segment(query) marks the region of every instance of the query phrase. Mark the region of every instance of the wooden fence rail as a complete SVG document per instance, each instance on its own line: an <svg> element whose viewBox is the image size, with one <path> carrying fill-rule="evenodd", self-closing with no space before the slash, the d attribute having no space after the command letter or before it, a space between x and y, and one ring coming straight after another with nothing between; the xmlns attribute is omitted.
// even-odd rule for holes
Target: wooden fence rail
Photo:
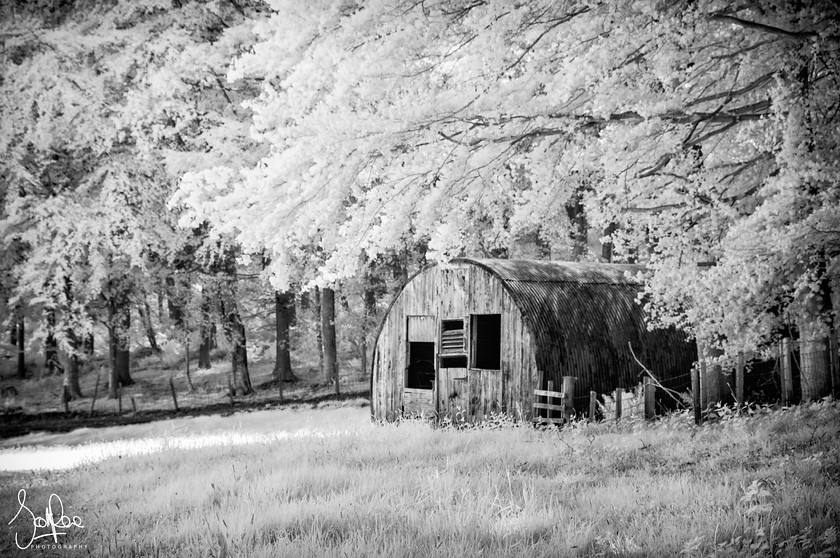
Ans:
<svg viewBox="0 0 840 558"><path fill-rule="evenodd" d="M776 359L780 388L780 397L783 405L794 404L795 388L805 391L806 383L803 377L804 355L814 356L818 354L824 356L828 374L822 387L818 386L817 391L833 394L834 398L840 398L840 330L835 330L828 338L816 343L783 338L776 348ZM692 404L695 423L702 424L704 409L723 401L725 397L733 397L739 415L745 404L745 370L747 366L747 358L742 352L727 365L714 360L707 364L707 357L715 355L708 350L701 348L699 361L691 373ZM549 381L546 390L534 390L533 419L534 423L564 424L574 416L574 377L564 376L561 391L555 391L553 382ZM612 394L613 400L612 408L599 404L596 391L589 391L589 420L595 420L599 412L599 406L604 417L618 420L632 409L624 409L624 388L616 388ZM637 394L641 401L633 405L634 409L643 405L644 418L649 419L656 417L656 394L657 384L652 377L646 376ZM808 345L819 347L816 351L805 352ZM795 382L796 370L799 380Z"/></svg>
<svg viewBox="0 0 840 558"><path fill-rule="evenodd" d="M534 390L534 399L532 417L534 423L563 424L569 421L573 415L574 382L574 378L570 377L564 377L563 382L563 391L560 392L554 391L554 384L552 380L547 383L547 390Z"/></svg>

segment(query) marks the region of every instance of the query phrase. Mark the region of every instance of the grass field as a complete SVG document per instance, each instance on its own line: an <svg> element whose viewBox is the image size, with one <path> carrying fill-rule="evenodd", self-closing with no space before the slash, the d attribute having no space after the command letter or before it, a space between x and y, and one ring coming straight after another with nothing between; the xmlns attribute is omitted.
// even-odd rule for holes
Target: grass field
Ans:
<svg viewBox="0 0 840 558"><path fill-rule="evenodd" d="M622 423L578 424L563 430L539 430L500 419L478 429L433 428L423 420L306 435L192 449L165 447L149 454L113 458L68 470L1 474L0 506L3 528L0 555L15 555L14 536L29 537L32 526L21 520L5 526L18 510L17 493L23 487L34 512L41 515L51 492L61 496L67 516L79 515L85 529L70 528L62 543L87 546L76 550L38 550L38 555L151 556L735 556L838 556L840 513L840 404L829 401L783 410L760 410L750 417L727 418L695 428L685 413L651 423L629 420Z"/></svg>

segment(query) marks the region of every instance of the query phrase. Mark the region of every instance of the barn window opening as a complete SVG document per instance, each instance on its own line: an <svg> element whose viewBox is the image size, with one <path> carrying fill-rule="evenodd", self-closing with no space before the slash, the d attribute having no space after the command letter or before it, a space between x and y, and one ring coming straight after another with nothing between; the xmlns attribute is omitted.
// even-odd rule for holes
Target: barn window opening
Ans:
<svg viewBox="0 0 840 558"><path fill-rule="evenodd" d="M466 339L464 329L464 320L443 320L441 323L441 345L440 352L442 368L466 368L467 364L466 353Z"/></svg>
<svg viewBox="0 0 840 558"><path fill-rule="evenodd" d="M407 370L407 376L406 387L417 389L433 389L435 382L435 367L434 363L435 355L435 346L434 342L409 342L409 362Z"/></svg>
<svg viewBox="0 0 840 558"><path fill-rule="evenodd" d="M458 356L441 356L441 368L467 368L467 359L466 355L462 355Z"/></svg>
<svg viewBox="0 0 840 558"><path fill-rule="evenodd" d="M472 368L490 370L500 370L501 338L501 314L477 314L471 316L471 330L472 334L471 353Z"/></svg>

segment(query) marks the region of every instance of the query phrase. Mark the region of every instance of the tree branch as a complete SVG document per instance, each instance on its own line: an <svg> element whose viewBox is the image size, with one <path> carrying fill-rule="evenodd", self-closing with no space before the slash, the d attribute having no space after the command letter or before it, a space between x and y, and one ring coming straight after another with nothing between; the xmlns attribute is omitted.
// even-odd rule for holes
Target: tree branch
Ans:
<svg viewBox="0 0 840 558"><path fill-rule="evenodd" d="M814 39L820 36L818 33L811 31L791 31L761 23L742 19L734 16L722 14L715 14L711 16L712 20L728 22L747 28L758 30L767 33L776 35L793 40L799 40Z"/></svg>
<svg viewBox="0 0 840 558"><path fill-rule="evenodd" d="M527 46L516 60L506 67L506 71L511 69L521 62L524 58L536 45L546 35L554 29L562 24L572 20L576 17L589 11L589 7L585 7L581 9L558 19L554 22L541 33L537 37L531 44Z"/></svg>
<svg viewBox="0 0 840 558"><path fill-rule="evenodd" d="M651 213L663 211L671 209L677 209L681 208L686 207L686 203L680 202L681 203L665 204L649 207L626 207L621 211L628 213Z"/></svg>
<svg viewBox="0 0 840 558"><path fill-rule="evenodd" d="M662 155L655 165L641 171L637 178L646 178L651 176L655 174L669 163L673 156L673 153L667 153Z"/></svg>
<svg viewBox="0 0 840 558"><path fill-rule="evenodd" d="M688 103L686 107L694 106L703 103L723 98L730 99L750 92L761 87L772 80L777 72L775 70L760 77L741 89L718 93L699 98Z"/></svg>

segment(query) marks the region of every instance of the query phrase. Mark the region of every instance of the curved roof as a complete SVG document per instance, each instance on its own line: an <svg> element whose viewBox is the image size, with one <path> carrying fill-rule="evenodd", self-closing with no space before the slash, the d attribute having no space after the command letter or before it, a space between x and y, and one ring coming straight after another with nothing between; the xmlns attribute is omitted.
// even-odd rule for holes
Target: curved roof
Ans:
<svg viewBox="0 0 840 558"><path fill-rule="evenodd" d="M634 276L646 270L642 265L625 264L533 260L478 259L474 258L456 258L452 263L470 263L481 266L505 282L549 283L572 283L625 285L623 284L641 285L641 280Z"/></svg>
<svg viewBox="0 0 840 558"><path fill-rule="evenodd" d="M649 331L643 308L636 301L643 284L640 274L646 269L639 265L575 262L482 259L460 258L452 262L477 265L497 277L518 307L535 340L537 365L549 379L559 382L562 375L573 375L584 381L580 387L605 393L616 387L627 387L637 384L641 369L635 358L655 373L660 381L683 375L695 360L696 350L683 333L673 329Z"/></svg>

